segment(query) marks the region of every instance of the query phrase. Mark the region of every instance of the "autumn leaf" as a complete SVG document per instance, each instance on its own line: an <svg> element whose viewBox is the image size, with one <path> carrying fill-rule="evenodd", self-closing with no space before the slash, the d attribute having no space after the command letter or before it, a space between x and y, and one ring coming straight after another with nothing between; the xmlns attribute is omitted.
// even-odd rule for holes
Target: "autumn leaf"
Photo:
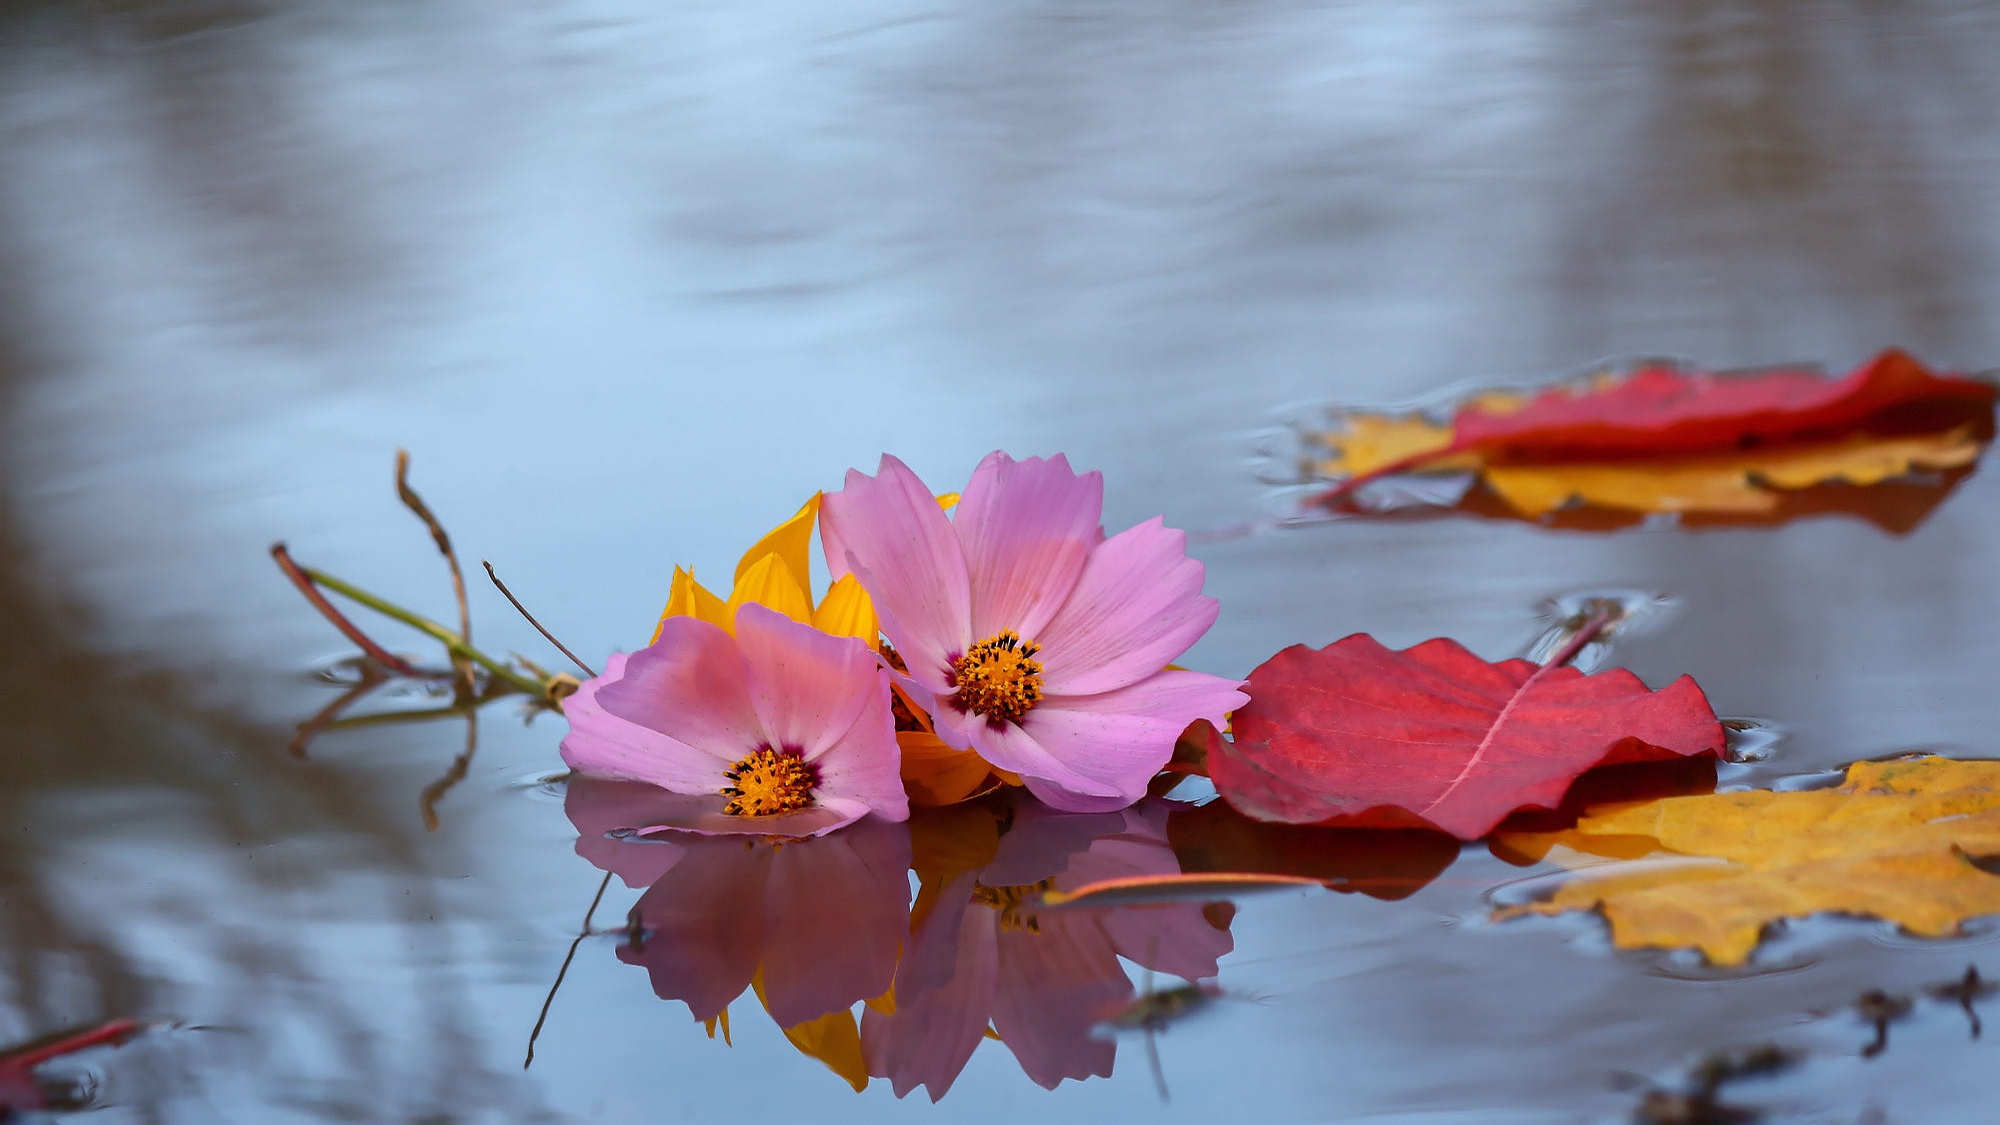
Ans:
<svg viewBox="0 0 2000 1125"><path fill-rule="evenodd" d="M1789 369L1732 375L1649 365L1624 377L1550 389L1532 397L1487 391L1462 404L1446 425L1423 415L1347 414L1336 431L1308 434L1307 474L1341 481L1314 502L1338 507L1359 487L1392 474L1477 471L1480 485L1516 513L1537 517L1578 505L1619 511L1750 515L1776 513L1786 493L1829 482L1868 486L1920 471L1946 471L1972 465L1993 433L1994 386L1973 380L1935 376L1901 351L1887 351L1843 380L1828 380L1811 371Z"/></svg>
<svg viewBox="0 0 2000 1125"><path fill-rule="evenodd" d="M1595 766L1720 752L1723 732L1701 689L1687 676L1656 692L1622 668L1587 675L1570 666L1539 666L1521 658L1490 664L1448 639L1435 639L1397 653L1365 635L1354 635L1319 650L1293 645L1252 672L1246 689L1252 700L1232 717L1235 740L1210 753L1210 775L1223 799L1255 819L1297 824L1334 823L1354 827L1434 827L1461 839L1481 838L1516 809L1555 807L1577 777Z"/></svg>
<svg viewBox="0 0 2000 1125"><path fill-rule="evenodd" d="M1630 858L1661 853L1690 857L1684 863L1609 864L1574 876L1545 901L1504 908L1498 917L1595 909L1602 911L1618 948L1692 947L1720 966L1740 964L1751 955L1770 923L1830 911L1885 919L1923 937L1953 935L1965 919L2000 912L2000 880L1975 861L2000 854L2000 762L1923 758L1851 765L1840 788L1799 792L1752 791L1676 797L1597 810L1564 833L1498 834L1495 847L1532 855L1562 845L1552 856L1597 855Z"/></svg>

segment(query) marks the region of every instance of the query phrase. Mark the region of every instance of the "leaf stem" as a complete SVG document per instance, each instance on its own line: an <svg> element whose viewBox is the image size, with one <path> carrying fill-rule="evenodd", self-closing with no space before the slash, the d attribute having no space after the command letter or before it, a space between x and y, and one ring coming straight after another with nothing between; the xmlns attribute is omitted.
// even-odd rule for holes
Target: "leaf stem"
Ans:
<svg viewBox="0 0 2000 1125"><path fill-rule="evenodd" d="M297 571L312 584L324 587L421 632L444 644L451 656L470 660L480 665L496 678L525 693L538 696L544 694L544 685L524 676L472 646L460 636L441 624L397 605L324 572L293 564ZM397 660L400 671L410 667ZM359 643L356 632L347 634ZM324 598L315 598L316 604L324 602ZM414 668L404 674L414 674ZM274 548L274 555L282 548Z"/></svg>

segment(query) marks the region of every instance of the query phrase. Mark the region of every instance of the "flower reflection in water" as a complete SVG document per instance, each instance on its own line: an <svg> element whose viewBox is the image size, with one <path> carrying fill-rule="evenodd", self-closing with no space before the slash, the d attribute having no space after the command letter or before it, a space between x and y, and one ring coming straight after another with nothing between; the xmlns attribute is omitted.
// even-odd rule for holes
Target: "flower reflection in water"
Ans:
<svg viewBox="0 0 2000 1125"><path fill-rule="evenodd" d="M984 1037L999 1037L1031 1079L1043 1086L1111 1073L1116 1044L1093 1033L1137 997L1120 957L1173 977L1209 979L1232 946L1226 906L1187 904L1050 909L1039 904L1042 893L1118 877L1172 875L1180 870L1165 834L1168 806L1153 802L1112 814L1059 813L1023 796L917 811L906 825L869 818L824 837L783 841L670 834L642 839L618 830L647 823L651 786L578 778L571 781L566 806L579 832L578 854L645 892L633 910L633 939L619 950L622 961L646 966L656 995L685 1002L697 1020L714 1020L750 986L791 1041L861 1088L870 1076L888 1078L898 1096L924 1085L934 1100L943 1097ZM922 885L913 910L908 896L912 868ZM866 1002L857 1032L852 1010Z"/></svg>

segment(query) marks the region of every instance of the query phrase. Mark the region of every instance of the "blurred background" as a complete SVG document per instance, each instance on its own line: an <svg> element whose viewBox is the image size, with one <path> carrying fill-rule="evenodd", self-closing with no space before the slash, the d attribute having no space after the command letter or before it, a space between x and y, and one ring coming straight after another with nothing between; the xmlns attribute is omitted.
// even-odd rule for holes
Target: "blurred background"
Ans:
<svg viewBox="0 0 2000 1125"><path fill-rule="evenodd" d="M294 728L334 695L312 672L345 650L266 558L278 538L304 560L443 618L452 604L443 566L391 490L397 447L469 561L490 558L539 617L585 657L645 643L676 562L718 579L755 536L886 449L948 489L986 452L1057 453L1107 474L1107 521L1220 529L1282 510L1259 453L1323 404L1391 405L1456 387L1560 377L1608 356L1670 355L1721 368L1816 360L1843 371L1890 344L1957 371L2000 364L2000 8L1976 3L1526 3L1017 0L939 7L909 0L269 4L6 0L0 7L0 1046L117 1015L179 1022L103 1061L97 1097L119 1120L652 1120L670 1112L872 1119L932 1112L877 1087L855 1098L767 1030L722 1048L595 940L585 943L531 1071L518 1062L537 1008L598 880L545 786L563 725L489 708L476 755L426 831L417 796L463 749L463 725L391 727L322 738L303 761L285 752ZM1488 925L1480 895L1510 870L1472 854L1435 886L1399 905L1328 895L1258 899L1239 917L1222 984L1260 995L1164 1042L1176 1100L1156 1107L1142 1070L1044 1095L997 1053L977 1055L945 1112L1085 1120L1124 1110L1193 1115L1254 1103L1275 1119L1513 1122L1616 1119L1632 1102L1613 1074L1664 1075L1716 1040L1755 1037L1873 987L1956 975L1991 939L1918 947L1878 928L1807 923L1753 975L1717 982L1673 960L1610 957L1592 922ZM1591 535L1466 520L1337 524L1224 538L1198 548L1224 615L1187 664L1238 676L1282 646L1367 631L1396 646L1447 634L1496 659L1531 642L1544 598L1610 585L1672 596L1673 620L1615 655L1654 684L1692 672L1725 715L1769 719L1783 735L1772 778L1917 747L1993 755L2000 490L1978 475L1908 536L1837 517L1766 530ZM1936 1026L1930 1047L1817 1069L1785 1090L1801 1120L1964 1120L1983 1096L1962 1027ZM550 662L546 647L480 582L475 639Z"/></svg>

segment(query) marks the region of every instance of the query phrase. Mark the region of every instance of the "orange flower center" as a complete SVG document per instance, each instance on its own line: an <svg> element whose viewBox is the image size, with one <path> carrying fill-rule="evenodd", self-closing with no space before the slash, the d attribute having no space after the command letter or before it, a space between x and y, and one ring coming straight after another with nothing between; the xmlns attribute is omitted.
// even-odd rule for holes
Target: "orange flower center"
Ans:
<svg viewBox="0 0 2000 1125"><path fill-rule="evenodd" d="M1036 934L1040 933L1039 919L1030 911L1038 902L1042 894L1053 887L1054 881L1052 877L1030 885L992 886L982 883L975 883L971 899L976 903L998 910L1000 928L1004 931L1022 930Z"/></svg>
<svg viewBox="0 0 2000 1125"><path fill-rule="evenodd" d="M726 814L740 816L764 816L796 811L813 806L813 794L820 780L816 766L803 760L798 753L788 750L775 750L766 745L741 760L724 773L730 784L719 791L729 799L723 810Z"/></svg>
<svg viewBox="0 0 2000 1125"><path fill-rule="evenodd" d="M1033 658L1041 646L1021 639L1013 630L1004 630L994 636L971 645L965 653L952 661L950 682L956 689L951 702L961 710L980 714L993 723L1017 722L1042 699L1042 665Z"/></svg>

